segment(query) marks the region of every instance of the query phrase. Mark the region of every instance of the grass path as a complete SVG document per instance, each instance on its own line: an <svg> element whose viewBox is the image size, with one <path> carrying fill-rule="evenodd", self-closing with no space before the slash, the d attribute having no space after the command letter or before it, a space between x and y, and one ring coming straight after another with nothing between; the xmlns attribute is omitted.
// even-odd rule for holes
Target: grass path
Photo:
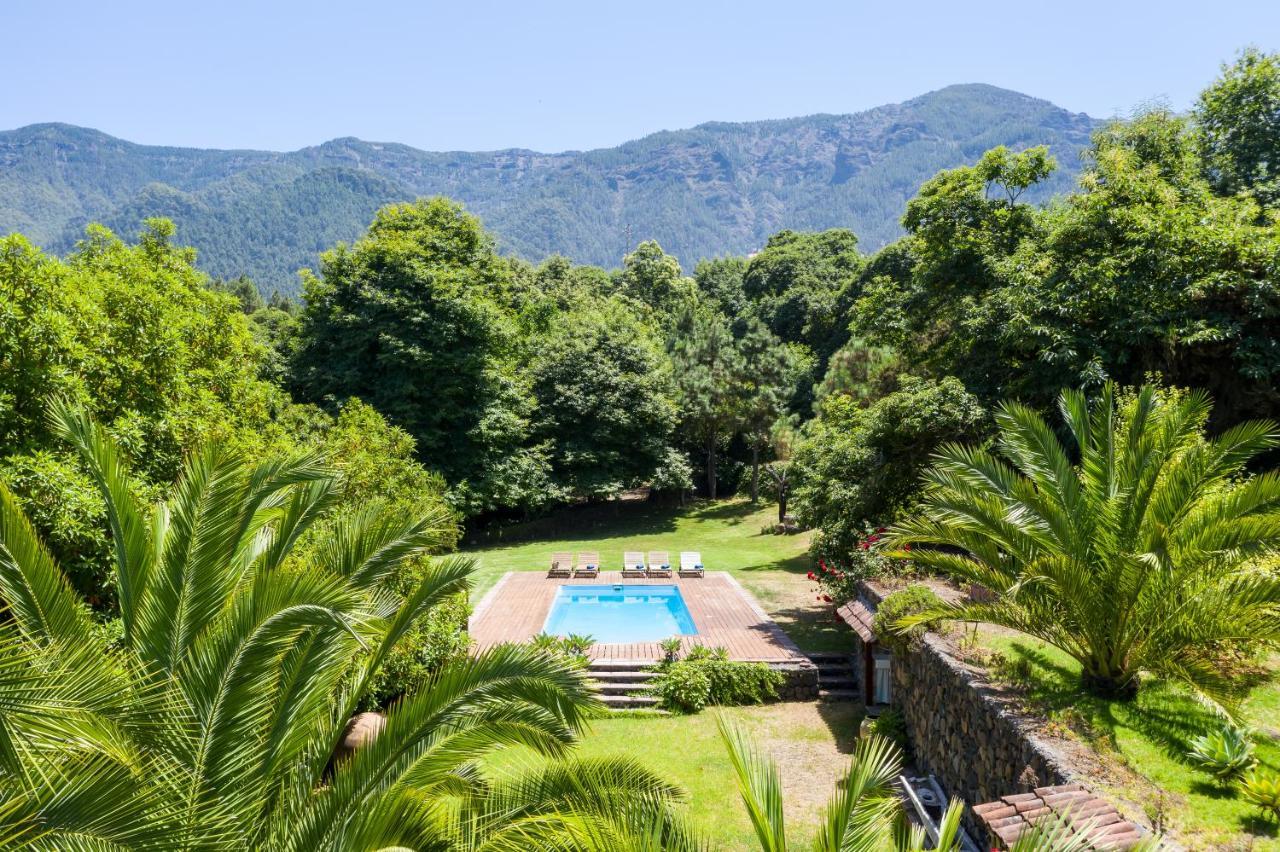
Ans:
<svg viewBox="0 0 1280 852"><path fill-rule="evenodd" d="M661 507L638 501L619 501L599 506L567 509L541 520L503 530L502 539L469 546L464 550L478 560L473 600L477 599L507 571L545 571L552 551L598 550L606 569L620 568L624 550L667 550L675 561L682 550L700 551L707 569L730 571L750 592L802 649L815 651L849 648L847 628L832 621L830 605L818 602L805 575L811 567L808 551L810 534L779 536L761 532L776 519L776 509L767 503L753 505L744 498L714 502L699 501L686 507Z"/></svg>

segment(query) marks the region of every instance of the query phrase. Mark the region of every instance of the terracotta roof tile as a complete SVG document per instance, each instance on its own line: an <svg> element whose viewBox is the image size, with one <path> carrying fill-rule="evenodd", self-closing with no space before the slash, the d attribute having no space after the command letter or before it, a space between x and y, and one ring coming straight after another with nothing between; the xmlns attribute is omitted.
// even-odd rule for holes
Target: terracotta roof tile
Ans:
<svg viewBox="0 0 1280 852"><path fill-rule="evenodd" d="M1013 846L1021 835L1032 826L1054 813L1064 819L1077 834L1084 833L1090 840L1090 848L1099 852L1123 852L1137 845L1144 833L1138 826L1125 820L1114 806L1093 794L1080 784L1068 784L1038 788L1032 793L1008 795L997 801L974 806L973 812L1005 849Z"/></svg>
<svg viewBox="0 0 1280 852"><path fill-rule="evenodd" d="M864 642L869 643L877 641L874 631L874 606L870 604L863 598L859 597L843 605L837 609L837 615L849 625L859 636Z"/></svg>

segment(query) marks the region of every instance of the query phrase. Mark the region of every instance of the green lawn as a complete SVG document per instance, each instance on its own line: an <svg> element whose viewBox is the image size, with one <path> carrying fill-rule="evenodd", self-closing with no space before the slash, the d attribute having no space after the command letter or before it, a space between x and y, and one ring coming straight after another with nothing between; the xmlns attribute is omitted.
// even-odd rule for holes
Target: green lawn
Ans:
<svg viewBox="0 0 1280 852"><path fill-rule="evenodd" d="M1115 772L1110 784L1116 794L1151 811L1162 790L1169 805L1169 821L1183 844L1192 849L1233 849L1280 850L1280 828L1259 818L1259 811L1232 791L1214 783L1211 777L1183 760L1190 740L1220 723L1206 707L1180 688L1154 683L1145 684L1135 702L1110 702L1081 696L1078 686L1078 664L1060 651L1036 640L982 635L982 645L999 651L1012 663L1003 667L1009 680L1020 681L1031 699L1062 727L1071 727L1106 758L1117 762L1128 771ZM1280 772L1280 686L1273 680L1257 685L1243 705L1243 720L1257 731L1255 753L1262 767ZM1279 658L1272 660L1272 671L1280 670Z"/></svg>
<svg viewBox="0 0 1280 852"><path fill-rule="evenodd" d="M637 756L646 766L684 787L689 795L687 813L694 825L700 828L719 849L746 850L757 845L737 792L735 778L716 729L715 711L707 711L691 717L613 716L593 721L576 754L580 756ZM838 780L847 770L861 711L847 704L784 703L757 707L728 708L721 712L742 723L781 765L790 846L801 848L813 840L821 811ZM490 771L496 774L537 767L538 757L524 749L509 749L486 761Z"/></svg>
<svg viewBox="0 0 1280 852"><path fill-rule="evenodd" d="M477 600L507 571L545 571L552 551L598 550L606 569L619 568L624 550L667 550L675 560L680 550L700 550L706 569L731 572L801 647L807 650L849 649L849 628L832 620L832 606L817 601L805 574L810 570L809 535L778 536L761 532L776 519L776 507L736 499L710 503L701 500L686 507L661 507L634 500L560 511L545 519L502 530L501 541L470 542L464 550L478 561L473 597ZM733 774L716 730L714 710L692 716L667 717L619 714L593 721L577 753L590 756L631 755L683 786L689 793L688 815L721 849L742 850L756 845L748 819L739 801ZM779 762L783 778L792 843L807 844L814 836L821 808L847 767L861 709L847 704L781 703L759 707L730 708L722 712L742 721ZM517 749L502 753L488 764L495 773L537 763L532 753Z"/></svg>
<svg viewBox="0 0 1280 852"><path fill-rule="evenodd" d="M667 550L675 561L680 550L700 551L707 570L731 572L803 649L814 651L848 649L848 629L832 619L831 606L817 602L805 574L811 569L808 534L781 536L761 532L776 519L776 508L764 502L754 506L743 498L716 502L699 501L686 507L658 507L642 501L620 501L598 506L564 510L547 518L503 530L501 539L465 548L478 562L473 599L477 599L507 571L545 571L552 551L598 550L605 569L620 569L623 551Z"/></svg>

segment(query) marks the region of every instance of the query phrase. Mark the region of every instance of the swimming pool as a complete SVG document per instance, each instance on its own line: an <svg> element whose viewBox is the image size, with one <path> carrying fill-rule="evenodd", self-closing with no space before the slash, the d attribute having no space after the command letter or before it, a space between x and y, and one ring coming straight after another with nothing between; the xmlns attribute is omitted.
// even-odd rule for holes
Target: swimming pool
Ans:
<svg viewBox="0 0 1280 852"><path fill-rule="evenodd" d="M678 587L674 585L565 585L560 587L552 603L543 629L545 633L562 636L572 634L591 635L597 643L655 642L674 635L694 635L698 632Z"/></svg>

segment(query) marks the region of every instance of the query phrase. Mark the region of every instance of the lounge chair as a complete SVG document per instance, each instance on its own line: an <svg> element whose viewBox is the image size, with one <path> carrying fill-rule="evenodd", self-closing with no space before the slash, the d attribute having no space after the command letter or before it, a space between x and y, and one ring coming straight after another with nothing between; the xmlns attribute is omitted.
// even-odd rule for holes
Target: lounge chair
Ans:
<svg viewBox="0 0 1280 852"><path fill-rule="evenodd" d="M573 577L598 577L600 562L598 552L580 552L578 555L577 563L573 573Z"/></svg>
<svg viewBox="0 0 1280 852"><path fill-rule="evenodd" d="M653 551L648 554L647 572L649 576L658 577L672 577L672 572L668 553L664 551Z"/></svg>
<svg viewBox="0 0 1280 852"><path fill-rule="evenodd" d="M682 552L680 556L680 565L678 573L680 577L704 577L705 573L702 563L700 552Z"/></svg>
<svg viewBox="0 0 1280 852"><path fill-rule="evenodd" d="M557 552L552 554L550 568L546 576L549 578L568 578L572 576L573 558L572 552Z"/></svg>
<svg viewBox="0 0 1280 852"><path fill-rule="evenodd" d="M639 552L625 552L623 558L622 577L642 577L646 576L646 572L643 554Z"/></svg>

